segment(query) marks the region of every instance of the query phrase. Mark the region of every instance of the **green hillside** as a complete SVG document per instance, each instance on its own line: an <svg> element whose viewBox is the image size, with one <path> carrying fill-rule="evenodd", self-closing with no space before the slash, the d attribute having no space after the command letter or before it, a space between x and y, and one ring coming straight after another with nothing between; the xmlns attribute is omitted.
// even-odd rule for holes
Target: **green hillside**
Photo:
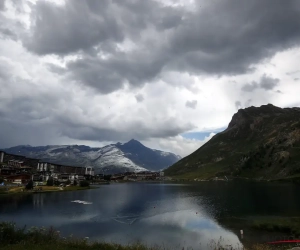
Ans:
<svg viewBox="0 0 300 250"><path fill-rule="evenodd" d="M165 171L166 175L181 178L192 178L207 179L218 176L235 176L252 178L269 179L293 178L300 177L300 108L280 108L269 104L258 107L251 107L244 109L240 109L233 117L226 130L216 135L208 142L193 153L170 167Z"/></svg>

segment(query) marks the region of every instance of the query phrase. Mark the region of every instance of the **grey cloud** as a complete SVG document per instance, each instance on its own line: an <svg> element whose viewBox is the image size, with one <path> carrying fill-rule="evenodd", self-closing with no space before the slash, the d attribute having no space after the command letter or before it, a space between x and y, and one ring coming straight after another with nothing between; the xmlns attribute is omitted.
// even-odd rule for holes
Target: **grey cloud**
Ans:
<svg viewBox="0 0 300 250"><path fill-rule="evenodd" d="M193 100L191 101L187 101L185 105L187 108L195 109L197 105L197 100Z"/></svg>
<svg viewBox="0 0 300 250"><path fill-rule="evenodd" d="M38 54L66 54L82 50L88 49L99 43L109 40L114 41L122 41L124 37L121 27L118 24L116 19L108 7L107 1L96 1L68 0L63 7L44 1L38 1L35 8L34 14L32 14L33 29L30 38L23 43L30 50ZM97 7L98 14L94 13L93 7Z"/></svg>
<svg viewBox="0 0 300 250"><path fill-rule="evenodd" d="M260 81L260 87L266 90L271 90L278 85L279 81L280 80L276 78L272 78L265 75L263 75Z"/></svg>
<svg viewBox="0 0 300 250"><path fill-rule="evenodd" d="M56 65L52 63L47 63L45 64L50 71L59 75L63 75L67 73L66 69L60 66Z"/></svg>
<svg viewBox="0 0 300 250"><path fill-rule="evenodd" d="M35 8L35 12L32 16L32 21L34 24L31 28L31 36L26 40L25 45L29 50L41 55L48 54L54 54L63 55L79 51L92 52L97 53L102 51L106 52L108 42L112 47L108 50L114 50L117 43L121 43L126 38L133 40L140 39L140 33L150 25L153 25L161 30L169 29L179 24L182 18L182 11L172 8L163 8L162 5L154 1L133 1L129 0L119 1L103 1L91 0L87 1L81 0L66 0L66 4L62 7L52 3L46 2L38 2ZM95 50L95 46L100 48Z"/></svg>
<svg viewBox="0 0 300 250"><path fill-rule="evenodd" d="M236 109L242 109L250 106L252 102L252 99L248 99L247 101L243 103L240 101L236 101L235 104Z"/></svg>
<svg viewBox="0 0 300 250"><path fill-rule="evenodd" d="M43 145L56 144L58 143L57 132L53 125L49 124L43 126L31 124L27 122L23 122L19 121L18 122L7 120L1 118L1 128L0 135L1 139L0 144L0 148L6 148L18 145L36 145L34 146ZM47 133L44 133L46 129Z"/></svg>
<svg viewBox="0 0 300 250"><path fill-rule="evenodd" d="M0 37L3 38L9 38L13 40L17 40L17 35L11 30L7 28L1 27L0 28Z"/></svg>
<svg viewBox="0 0 300 250"><path fill-rule="evenodd" d="M143 102L144 100L144 96L142 94L138 94L136 95L135 96L135 97L138 103L139 102Z"/></svg>
<svg viewBox="0 0 300 250"><path fill-rule="evenodd" d="M294 81L298 81L300 79L298 78L294 78Z"/></svg>
<svg viewBox="0 0 300 250"><path fill-rule="evenodd" d="M300 70L298 70L294 71L286 72L286 75L294 75L300 73Z"/></svg>
<svg viewBox="0 0 300 250"><path fill-rule="evenodd" d="M105 94L112 92L123 87L125 80L119 75L117 71L114 73L105 65L100 64L97 60L77 60L79 61L69 63L68 68L72 73L70 77L75 80L79 82L92 87L102 93Z"/></svg>
<svg viewBox="0 0 300 250"><path fill-rule="evenodd" d="M245 105L244 103L245 108L250 106L252 102L252 99L248 99L245 103Z"/></svg>
<svg viewBox="0 0 300 250"><path fill-rule="evenodd" d="M23 79L17 76L10 77L18 73L18 66L14 64L9 64L4 60L0 60L0 103L0 122L1 126L0 135L0 148L21 144L25 144L40 145L44 144L59 143L66 138L77 140L108 141L124 141L134 138L141 140L152 138L163 138L175 136L196 127L190 122L179 122L176 117L166 117L158 119L152 118L142 120L137 116L131 116L131 110L122 114L125 119L115 114L103 114L100 107L97 117L91 118L89 112L90 106L83 101L79 102L74 100L74 92L69 90L72 85L65 88L52 88L46 84L47 91L42 87L34 83L27 79ZM8 94L6 93L15 93L9 98L5 98ZM118 126L118 120L122 120L122 126ZM17 84L22 85L22 88L16 88ZM141 99L142 95L138 93L137 98ZM30 89L34 84L35 90ZM99 122L95 122L94 118L99 120Z"/></svg>
<svg viewBox="0 0 300 250"><path fill-rule="evenodd" d="M117 53L115 57L110 60L85 57L85 58L70 62L66 65L71 74L69 76L73 79L93 88L104 94L112 92L123 87L124 83L128 82L131 86L136 87L143 86L147 81L151 81L160 71L165 59L158 56L158 54L156 59L152 58L152 60L146 60L146 58L151 57L152 51L146 51L140 54L130 56L123 53Z"/></svg>
<svg viewBox="0 0 300 250"><path fill-rule="evenodd" d="M151 128L142 123L139 122L133 123L131 129L125 132L121 130L117 129L109 128L100 128L81 126L71 126L67 128L63 126L61 131L62 135L74 139L82 140L101 141L125 141L135 138L139 140L143 140L151 138L163 138L175 136L196 127L190 124L186 124L182 126L174 125L170 125L166 120L166 126L156 129Z"/></svg>
<svg viewBox="0 0 300 250"><path fill-rule="evenodd" d="M254 70L253 65L273 55L277 52L298 45L300 40L299 25L300 1L286 0L284 6L280 0L262 1L258 0L243 2L236 0L218 0L199 6L197 2L193 13L183 8L166 6L156 1L99 1L67 0L65 7L59 7L49 2L38 2L32 18L34 24L31 29L31 38L24 43L28 49L39 54L57 54L61 56L78 51L83 51L84 55L66 66L69 72L82 83L93 87L102 93L108 93L123 87L125 81L132 86L141 86L156 79L164 71L174 70L198 74L199 73L221 75L226 74L231 75L240 74ZM133 43L135 48L127 51L120 50L118 46L125 40ZM259 87L267 89L272 87L272 83L265 82ZM255 84L245 88L250 91L256 88ZM108 55L104 59L98 55ZM87 69L91 63L96 65Z"/></svg>
<svg viewBox="0 0 300 250"><path fill-rule="evenodd" d="M258 88L259 88L259 84L255 82L254 82L247 84L242 87L242 90L246 92L251 92Z"/></svg>
<svg viewBox="0 0 300 250"><path fill-rule="evenodd" d="M282 91L278 90L277 89L276 93L282 94Z"/></svg>
<svg viewBox="0 0 300 250"><path fill-rule="evenodd" d="M268 77L270 76L263 75L258 83L257 82L253 82L245 85L242 87L242 90L246 92L251 92L255 90L260 88L266 90L271 90L275 88L278 84L280 80L276 78Z"/></svg>
<svg viewBox="0 0 300 250"><path fill-rule="evenodd" d="M0 11L4 10L5 4L5 0L1 0L0 3Z"/></svg>
<svg viewBox="0 0 300 250"><path fill-rule="evenodd" d="M240 101L236 101L235 104L236 109L238 109L242 108L242 105Z"/></svg>

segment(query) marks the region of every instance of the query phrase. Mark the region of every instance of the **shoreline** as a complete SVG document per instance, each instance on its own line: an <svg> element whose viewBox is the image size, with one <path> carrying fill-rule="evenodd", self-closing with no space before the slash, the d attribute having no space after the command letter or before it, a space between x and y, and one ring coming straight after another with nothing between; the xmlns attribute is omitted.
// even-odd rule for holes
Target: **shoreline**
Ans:
<svg viewBox="0 0 300 250"><path fill-rule="evenodd" d="M61 192L80 191L92 189L96 189L99 188L94 186L92 187L73 187L75 186L65 187L47 186L38 186L42 188L42 190L26 190L25 187L21 187L11 188L7 191L1 192L1 187L0 190L0 196L2 195L6 196L15 195L25 195L41 193Z"/></svg>
<svg viewBox="0 0 300 250"><path fill-rule="evenodd" d="M258 178L240 177L236 177L228 176L229 179L227 180L223 179L215 180L213 178L207 179L196 178L192 179L188 178L181 178L169 177L172 178L166 181L173 182L196 182L194 183L201 182L227 182L239 180L241 181L254 182L263 182L288 183L300 184L300 176L294 176L282 178L274 179L266 179Z"/></svg>

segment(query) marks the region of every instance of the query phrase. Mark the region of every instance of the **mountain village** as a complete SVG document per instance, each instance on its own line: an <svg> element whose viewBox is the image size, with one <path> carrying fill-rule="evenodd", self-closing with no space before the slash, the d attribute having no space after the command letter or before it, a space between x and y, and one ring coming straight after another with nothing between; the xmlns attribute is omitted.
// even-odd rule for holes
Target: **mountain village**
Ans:
<svg viewBox="0 0 300 250"><path fill-rule="evenodd" d="M34 183L34 185L46 185L46 182L51 178L58 183L63 184L68 182L72 184L85 180L93 182L101 180L104 180L104 172L101 174L95 174L94 168L89 166L82 167L78 166L70 166L46 162L41 160L13 154L8 154L4 151L0 151L0 179L2 179L9 184L22 185L27 184L31 179ZM116 174L109 176L109 180L117 182L120 181L131 181L154 180L159 180L164 178L164 172L141 171L137 172L125 172Z"/></svg>

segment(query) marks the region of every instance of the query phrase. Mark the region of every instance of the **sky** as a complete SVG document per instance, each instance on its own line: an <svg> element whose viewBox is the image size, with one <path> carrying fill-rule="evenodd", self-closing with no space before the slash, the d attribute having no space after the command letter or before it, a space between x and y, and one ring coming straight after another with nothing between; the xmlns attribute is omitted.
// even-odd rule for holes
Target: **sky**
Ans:
<svg viewBox="0 0 300 250"><path fill-rule="evenodd" d="M214 135L227 127L233 115L238 109L271 103L280 107L300 107L300 1L296 0L193 0L9 0L0 0L0 149L18 145L44 145L73 144L93 146L102 146L117 142L125 142L133 138L149 147L173 152L182 156L190 154L206 142Z"/></svg>

